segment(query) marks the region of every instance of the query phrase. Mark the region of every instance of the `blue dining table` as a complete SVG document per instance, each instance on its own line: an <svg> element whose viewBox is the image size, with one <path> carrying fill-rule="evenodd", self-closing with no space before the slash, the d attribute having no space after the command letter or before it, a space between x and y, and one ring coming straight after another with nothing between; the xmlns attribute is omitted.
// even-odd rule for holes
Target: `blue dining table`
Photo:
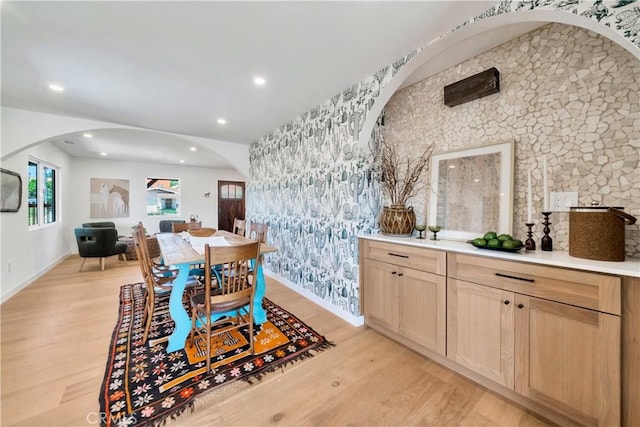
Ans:
<svg viewBox="0 0 640 427"><path fill-rule="evenodd" d="M222 230L218 230L212 237L194 237L187 234L169 233L160 233L156 235L163 260L166 265L173 265L178 267L178 274L173 284L169 300L169 312L175 324L175 329L168 339L167 353L184 349L186 341L191 329L191 319L183 304L183 296L189 278L189 274L192 264L204 264L204 243L214 246L229 246L245 244L253 241L245 237ZM259 263L256 272L256 289L254 299L254 321L258 326L267 321L266 311L261 303L266 291L266 286L261 263ZM261 244L260 249L261 256L271 252L277 252L277 248L266 244Z"/></svg>

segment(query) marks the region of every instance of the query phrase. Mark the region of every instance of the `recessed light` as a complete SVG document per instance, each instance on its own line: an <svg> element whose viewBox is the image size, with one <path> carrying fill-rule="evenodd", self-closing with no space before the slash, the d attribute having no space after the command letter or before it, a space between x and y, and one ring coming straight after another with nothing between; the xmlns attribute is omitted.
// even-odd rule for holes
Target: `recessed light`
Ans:
<svg viewBox="0 0 640 427"><path fill-rule="evenodd" d="M480 182L480 179L476 179L478 178L474 179L474 182Z"/></svg>
<svg viewBox="0 0 640 427"><path fill-rule="evenodd" d="M181 160L178 162L182 163L185 163L185 160Z"/></svg>
<svg viewBox="0 0 640 427"><path fill-rule="evenodd" d="M190 147L190 151L197 151L196 147Z"/></svg>
<svg viewBox="0 0 640 427"><path fill-rule="evenodd" d="M94 136L90 133L84 133L83 136L87 138L91 138Z"/></svg>
<svg viewBox="0 0 640 427"><path fill-rule="evenodd" d="M107 156L107 153L105 152L101 152L100 155L103 156Z"/></svg>
<svg viewBox="0 0 640 427"><path fill-rule="evenodd" d="M64 91L64 87L58 84L49 84L49 88L53 91L58 92L62 92Z"/></svg>
<svg viewBox="0 0 640 427"><path fill-rule="evenodd" d="M226 124L226 119L222 118L218 118L217 121L217 123L222 125Z"/></svg>
<svg viewBox="0 0 640 427"><path fill-rule="evenodd" d="M263 77L257 76L255 76L253 82L254 80L254 84L258 86L262 86L265 85L266 81Z"/></svg>
<svg viewBox="0 0 640 427"><path fill-rule="evenodd" d="M450 165L449 168L452 169L456 167L455 165Z"/></svg>

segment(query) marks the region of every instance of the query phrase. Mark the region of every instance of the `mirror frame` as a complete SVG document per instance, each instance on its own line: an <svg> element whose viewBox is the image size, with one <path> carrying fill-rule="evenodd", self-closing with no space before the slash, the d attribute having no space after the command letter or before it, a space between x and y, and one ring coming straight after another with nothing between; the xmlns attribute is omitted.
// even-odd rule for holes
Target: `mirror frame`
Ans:
<svg viewBox="0 0 640 427"><path fill-rule="evenodd" d="M494 144L478 146L452 151L437 153L431 156L431 189L429 199L429 225L444 225L436 224L438 200L439 162L452 159L499 153L504 161L500 161L499 182L500 190L499 219L498 230L493 230L500 234L505 233L512 234L513 216L513 193L514 171L514 141L508 141ZM438 234L439 238L454 240L468 240L482 235L491 230L453 230L444 228Z"/></svg>
<svg viewBox="0 0 640 427"><path fill-rule="evenodd" d="M19 212L22 202L22 179L19 173L2 168L0 168L0 188L2 188L3 198L0 204L0 212ZM7 197L17 193L17 198L9 202L3 197Z"/></svg>

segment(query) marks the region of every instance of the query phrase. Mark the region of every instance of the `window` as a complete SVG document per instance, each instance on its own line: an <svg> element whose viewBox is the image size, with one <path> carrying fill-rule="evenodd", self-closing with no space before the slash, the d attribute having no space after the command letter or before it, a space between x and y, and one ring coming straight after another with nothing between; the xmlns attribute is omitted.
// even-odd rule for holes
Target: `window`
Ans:
<svg viewBox="0 0 640 427"><path fill-rule="evenodd" d="M57 168L37 160L28 160L28 226L32 227L55 223L57 219Z"/></svg>
<svg viewBox="0 0 640 427"><path fill-rule="evenodd" d="M235 185L231 184L232 185L225 185L221 186L220 195L220 199L243 199L243 187L239 185Z"/></svg>
<svg viewBox="0 0 640 427"><path fill-rule="evenodd" d="M147 201L146 204L147 215L171 215L180 216L180 179L154 178L146 178Z"/></svg>

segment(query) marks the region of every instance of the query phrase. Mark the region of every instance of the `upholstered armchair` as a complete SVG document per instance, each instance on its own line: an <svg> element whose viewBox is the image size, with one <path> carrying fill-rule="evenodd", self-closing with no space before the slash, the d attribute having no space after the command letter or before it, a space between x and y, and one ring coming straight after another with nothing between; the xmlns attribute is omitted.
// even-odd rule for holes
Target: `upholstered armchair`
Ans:
<svg viewBox="0 0 640 427"><path fill-rule="evenodd" d="M127 242L118 242L118 236L116 228L89 228L83 227L81 228L75 228L74 231L78 247L79 254L83 259L82 263L80 267L80 273L82 270L87 258L100 258L101 269L104 270L105 262L105 258L114 255L120 255L125 263L127 263L125 253L127 250Z"/></svg>

